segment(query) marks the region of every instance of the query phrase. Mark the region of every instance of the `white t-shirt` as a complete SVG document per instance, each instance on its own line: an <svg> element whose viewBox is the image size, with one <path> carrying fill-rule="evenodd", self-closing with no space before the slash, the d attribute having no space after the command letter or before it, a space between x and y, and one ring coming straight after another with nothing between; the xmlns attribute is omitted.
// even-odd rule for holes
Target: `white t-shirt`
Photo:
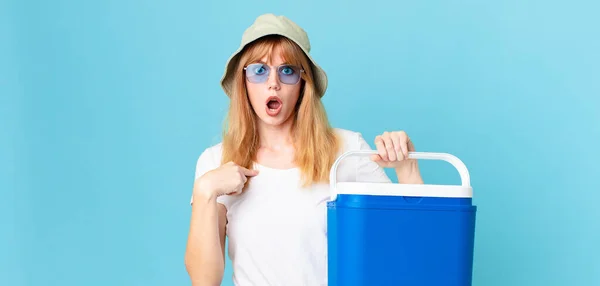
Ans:
<svg viewBox="0 0 600 286"><path fill-rule="evenodd" d="M301 188L301 179L299 169L273 169L256 163L259 174L251 180L246 191L242 195L221 196L216 200L227 208L227 227L226 234L229 242L228 251L233 267L233 283L238 286L257 285L266 286L270 285L307 286L327 285L327 245L326 204L330 197L328 184L316 184L308 188ZM383 170L367 156L348 156L338 164L338 182L392 182ZM222 147L220 143L206 149L198 158L195 177L198 178L208 171L219 167ZM342 149L338 155L350 150L367 150L372 149L359 133L341 129L334 129L340 135L343 142Z"/></svg>

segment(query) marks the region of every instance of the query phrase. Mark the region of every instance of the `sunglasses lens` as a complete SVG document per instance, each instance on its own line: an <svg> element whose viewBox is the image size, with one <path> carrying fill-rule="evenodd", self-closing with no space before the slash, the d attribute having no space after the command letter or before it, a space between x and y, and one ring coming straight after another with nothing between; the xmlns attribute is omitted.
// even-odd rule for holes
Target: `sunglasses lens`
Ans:
<svg viewBox="0 0 600 286"><path fill-rule="evenodd" d="M262 83L266 82L269 76L270 69L268 65L259 63L254 63L256 64L251 64L246 67L246 76L248 80L253 83ZM289 65L283 65L278 67L277 71L280 81L285 84L296 84L300 79L301 72L299 68Z"/></svg>
<svg viewBox="0 0 600 286"><path fill-rule="evenodd" d="M269 68L267 65L261 64L251 64L247 66L246 71L246 76L250 82L257 83L261 83L266 81L268 77L269 73Z"/></svg>
<svg viewBox="0 0 600 286"><path fill-rule="evenodd" d="M296 67L287 65L283 65L278 68L278 72L279 76L281 82L285 84L295 84L299 81L300 77L300 70Z"/></svg>

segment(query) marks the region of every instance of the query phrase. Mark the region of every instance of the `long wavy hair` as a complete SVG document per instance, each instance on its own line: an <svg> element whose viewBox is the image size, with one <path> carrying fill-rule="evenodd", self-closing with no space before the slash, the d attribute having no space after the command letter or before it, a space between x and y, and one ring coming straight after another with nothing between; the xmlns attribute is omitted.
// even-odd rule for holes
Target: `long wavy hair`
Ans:
<svg viewBox="0 0 600 286"><path fill-rule="evenodd" d="M320 97L316 94L313 73L309 60L301 49L292 41L285 37L273 35L261 38L253 42L242 51L233 78L233 91L231 95L228 113L225 121L223 133L223 144L222 163L232 161L241 166L251 169L260 145L257 124L258 117L251 106L247 92L243 67L259 60L266 56L270 58L271 53L277 49L281 51L281 55L286 62L301 67L305 71L302 75L300 94L293 116L292 133L295 150L294 162L301 172L304 187L314 183L327 183L329 179L329 171L336 158L340 143L328 120L326 112Z"/></svg>

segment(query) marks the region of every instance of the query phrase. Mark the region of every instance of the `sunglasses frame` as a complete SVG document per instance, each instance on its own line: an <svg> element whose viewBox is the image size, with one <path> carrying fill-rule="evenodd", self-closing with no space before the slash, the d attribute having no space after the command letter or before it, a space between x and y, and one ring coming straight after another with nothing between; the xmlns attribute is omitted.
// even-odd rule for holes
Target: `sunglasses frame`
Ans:
<svg viewBox="0 0 600 286"><path fill-rule="evenodd" d="M283 84L290 85L294 85L299 83L302 78L302 73L304 73L304 69L301 68L297 66L289 64L283 64L276 66L270 66L266 64L262 63L258 62L260 63L252 63L248 65L243 67L243 70L246 71L249 66L259 64L264 66L268 68L267 73L266 79L264 81L258 82L252 82L248 77L244 71L244 73L245 79L253 83L264 83L267 81L271 71L275 70L276 72L278 81ZM299 73L298 80L294 83L286 83L282 81L280 77L280 73L279 69L284 66L291 67L298 70L300 74Z"/></svg>

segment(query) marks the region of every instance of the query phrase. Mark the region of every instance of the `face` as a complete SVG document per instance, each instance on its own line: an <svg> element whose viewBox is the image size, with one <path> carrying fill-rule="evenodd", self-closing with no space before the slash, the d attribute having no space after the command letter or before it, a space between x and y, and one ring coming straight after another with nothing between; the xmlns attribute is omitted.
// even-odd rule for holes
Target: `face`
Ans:
<svg viewBox="0 0 600 286"><path fill-rule="evenodd" d="M300 94L301 86L301 68L288 65L284 62L278 49L274 49L271 58L271 62L267 62L267 56L257 62L250 63L245 69L247 91L251 105L263 124L274 126L278 126L291 121L294 110Z"/></svg>

